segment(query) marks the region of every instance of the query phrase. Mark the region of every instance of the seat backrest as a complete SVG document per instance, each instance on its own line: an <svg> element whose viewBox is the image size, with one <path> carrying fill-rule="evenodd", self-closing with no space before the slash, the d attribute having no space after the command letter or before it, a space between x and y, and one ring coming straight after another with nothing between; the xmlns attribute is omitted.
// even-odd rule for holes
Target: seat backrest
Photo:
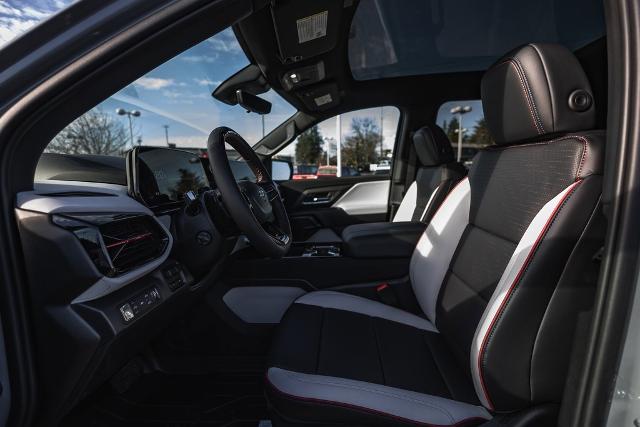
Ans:
<svg viewBox="0 0 640 427"><path fill-rule="evenodd" d="M595 125L595 111L589 83L577 59L562 46L533 44L513 51L488 70L482 81L482 100L486 119L497 145L481 150L475 159L467 177L454 188L434 216L418 244L411 261L411 279L415 293L424 312L442 334L461 366L473 380L479 399L487 408L498 411L512 411L542 402L556 402L560 400L571 336L562 336L553 343L548 339L574 320L575 310L567 308L572 298L560 298L558 285L569 263L590 263L591 255L577 253L589 223L597 215L601 190L604 132L591 130ZM579 288L570 285L562 289L570 294Z"/></svg>
<svg viewBox="0 0 640 427"><path fill-rule="evenodd" d="M405 221L419 221L428 222L454 185L465 175L466 171L462 165L455 161L450 141L444 132L439 126L434 124L424 126L416 131L413 136L413 142L416 153L421 166L417 170L416 179L407 190L393 219L394 222Z"/></svg>

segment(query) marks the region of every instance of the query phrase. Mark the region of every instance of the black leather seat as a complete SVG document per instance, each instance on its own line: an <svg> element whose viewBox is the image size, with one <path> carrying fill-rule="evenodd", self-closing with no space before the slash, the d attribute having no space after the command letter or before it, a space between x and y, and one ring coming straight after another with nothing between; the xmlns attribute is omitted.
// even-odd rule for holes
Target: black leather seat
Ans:
<svg viewBox="0 0 640 427"><path fill-rule="evenodd" d="M449 192L457 182L465 176L466 170L461 164L455 161L454 153L450 141L442 129L434 123L418 129L413 135L413 143L420 166L417 171L416 179L407 190L393 219L394 222L409 221L421 221L428 223L435 212Z"/></svg>
<svg viewBox="0 0 640 427"><path fill-rule="evenodd" d="M575 321L585 295L594 292L583 275L601 241L591 234L599 211L604 132L594 130L595 116L589 83L576 58L562 46L532 44L513 51L488 70L482 82L482 99L486 118L497 145L479 152L467 177L453 189L431 220L413 254L410 274L413 290L423 312L417 315L356 296L332 291L312 292L298 299L286 313L274 340L266 376L268 397L275 425L457 425L479 425L500 412L518 411L539 404L561 401Z"/></svg>

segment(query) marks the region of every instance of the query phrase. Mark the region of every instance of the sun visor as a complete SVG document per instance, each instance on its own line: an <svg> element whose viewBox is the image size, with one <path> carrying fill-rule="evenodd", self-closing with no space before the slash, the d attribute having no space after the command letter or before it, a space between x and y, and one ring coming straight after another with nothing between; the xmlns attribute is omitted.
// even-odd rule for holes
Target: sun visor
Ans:
<svg viewBox="0 0 640 427"><path fill-rule="evenodd" d="M285 64L293 63L325 53L333 49L337 43L344 0L307 1L285 0L275 2L271 7L271 11L281 60Z"/></svg>

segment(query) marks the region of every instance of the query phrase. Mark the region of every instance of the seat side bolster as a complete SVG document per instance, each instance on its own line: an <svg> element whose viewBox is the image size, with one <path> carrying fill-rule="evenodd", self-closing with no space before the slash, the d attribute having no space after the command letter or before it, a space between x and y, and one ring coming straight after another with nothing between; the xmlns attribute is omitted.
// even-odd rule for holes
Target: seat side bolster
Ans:
<svg viewBox="0 0 640 427"><path fill-rule="evenodd" d="M411 221L416 206L417 200L417 183L414 181L409 187L403 198L399 207L393 219L393 222Z"/></svg>
<svg viewBox="0 0 640 427"><path fill-rule="evenodd" d="M429 320L436 325L436 308L438 296L442 284L462 235L469 222L471 191L469 180L465 177L451 190L434 215L418 243L412 257L410 267L410 276L413 289L419 304Z"/></svg>
<svg viewBox="0 0 640 427"><path fill-rule="evenodd" d="M328 376L299 373L275 367L267 370L267 381L273 390L289 399L331 405L386 416L397 421L430 426L452 426L489 420L491 416L485 408L436 396L429 395L366 382Z"/></svg>

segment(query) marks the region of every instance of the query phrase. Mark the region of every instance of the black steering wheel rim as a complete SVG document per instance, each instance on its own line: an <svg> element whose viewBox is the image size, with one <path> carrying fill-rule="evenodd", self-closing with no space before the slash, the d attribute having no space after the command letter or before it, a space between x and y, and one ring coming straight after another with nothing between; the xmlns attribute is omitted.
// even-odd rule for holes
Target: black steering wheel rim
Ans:
<svg viewBox="0 0 640 427"><path fill-rule="evenodd" d="M290 248L292 237L288 216L276 186L260 159L246 141L238 133L227 127L218 127L211 132L208 139L207 147L212 173L217 187L221 194L223 203L238 227L246 236L254 247L264 255L275 258L279 258L285 255ZM250 183L243 183L242 187L237 183L230 166L226 152L225 144L228 144L236 150L256 176L255 185L259 188L254 190ZM272 208L272 216L269 215L267 204ZM268 200L264 200L265 194Z"/></svg>

